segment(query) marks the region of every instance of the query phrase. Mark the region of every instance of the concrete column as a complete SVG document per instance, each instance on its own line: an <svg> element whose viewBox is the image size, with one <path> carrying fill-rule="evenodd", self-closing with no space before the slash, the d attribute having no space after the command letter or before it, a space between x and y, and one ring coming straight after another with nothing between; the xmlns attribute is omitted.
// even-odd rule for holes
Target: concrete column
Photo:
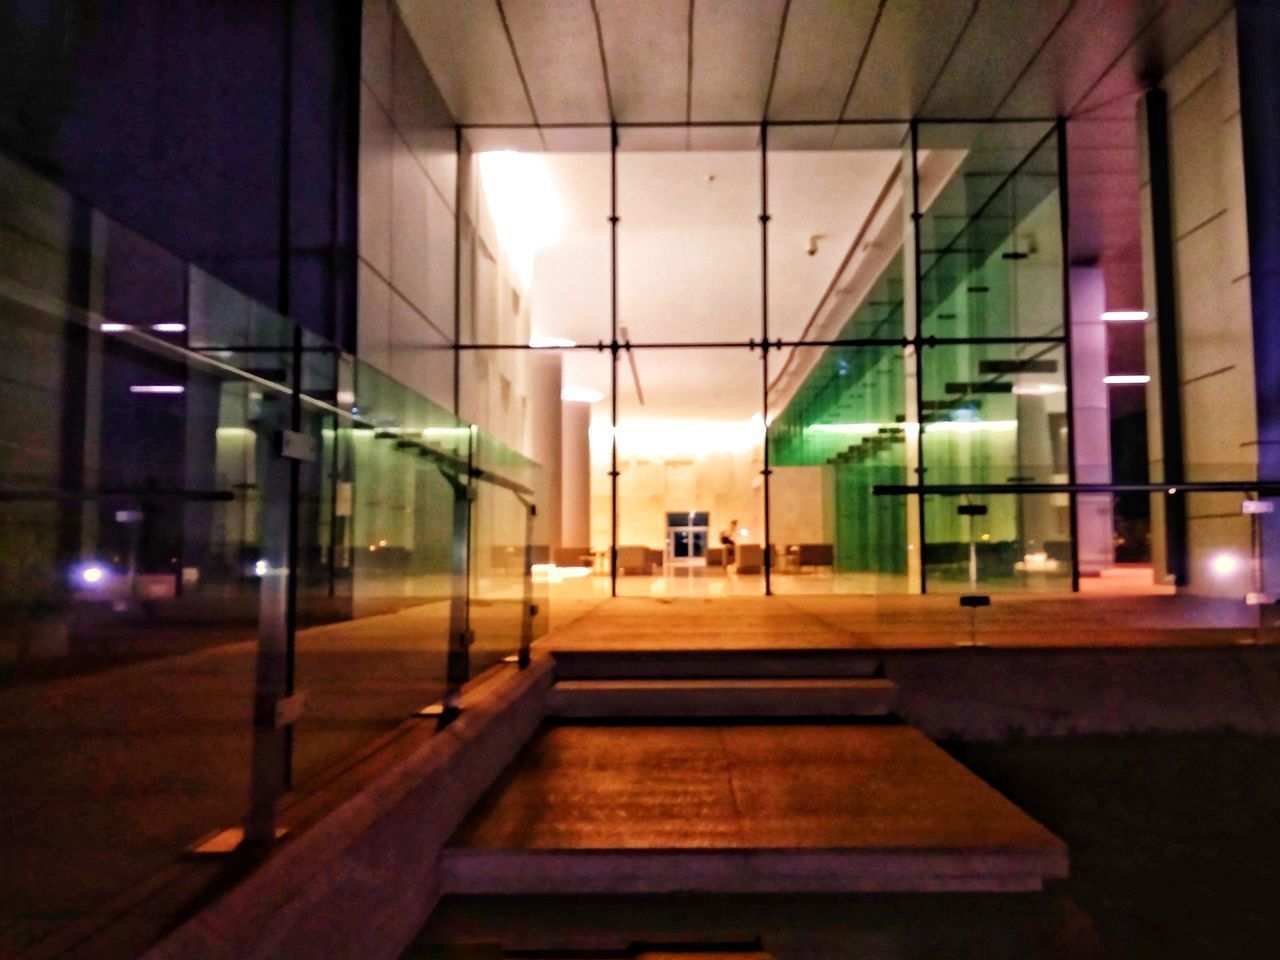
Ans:
<svg viewBox="0 0 1280 960"><path fill-rule="evenodd" d="M561 507L561 533L560 542L562 546L583 547L590 545L590 456L589 433L591 414L591 404L568 401L561 403L561 450L560 473Z"/></svg>
<svg viewBox="0 0 1280 960"><path fill-rule="evenodd" d="M1280 328L1280 169L1275 161L1280 147L1280 66L1275 57L1276 44L1280 41L1280 7L1262 0L1241 0L1237 7L1238 27L1236 32L1245 208L1247 212L1248 258L1257 423L1258 478L1280 479L1280 339L1275 335ZM1266 593L1280 593L1280 510L1255 520L1260 524L1261 559L1259 587Z"/></svg>
<svg viewBox="0 0 1280 960"><path fill-rule="evenodd" d="M561 401L563 357L558 352L529 352L528 387L527 449L531 457L543 467L543 485L538 497L539 523L547 544L553 549L561 545L561 478L562 444Z"/></svg>
<svg viewBox="0 0 1280 960"><path fill-rule="evenodd" d="M1106 483L1111 481L1110 442L1110 415L1108 389L1104 379L1108 371L1108 345L1106 323L1100 318L1106 307L1106 286L1103 269L1096 267L1073 267L1070 271L1071 300L1074 446L1077 478L1080 483ZM1077 548L1080 573L1084 576L1095 575L1114 563L1113 530L1113 503L1111 495L1079 496L1077 503Z"/></svg>

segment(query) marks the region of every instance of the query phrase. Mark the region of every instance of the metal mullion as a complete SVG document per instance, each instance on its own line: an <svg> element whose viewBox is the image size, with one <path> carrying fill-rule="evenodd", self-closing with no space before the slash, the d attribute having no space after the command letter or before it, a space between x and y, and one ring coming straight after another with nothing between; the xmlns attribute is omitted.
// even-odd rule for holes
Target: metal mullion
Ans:
<svg viewBox="0 0 1280 960"><path fill-rule="evenodd" d="M760 132L761 178L761 211L759 219L761 226L761 309L762 330L761 349L761 377L762 468L764 513L764 573L765 597L772 595L770 476L771 472L769 454L768 430L769 350L769 286L768 226L770 221L768 195L767 123L762 123Z"/></svg>
<svg viewBox="0 0 1280 960"><path fill-rule="evenodd" d="M914 345L916 418L916 480L922 486L925 479L923 440L924 429L923 408L923 379L922 346L920 339L922 307L922 279L920 267L920 223L922 216L919 207L919 170L918 166L919 124L913 120L910 124L912 209L911 213L912 235L913 279L915 306L914 328L911 339ZM926 516L924 497L917 497L918 540L921 595L927 593L927 574L926 551L927 535L925 522ZM908 255L904 248L903 255Z"/></svg>
<svg viewBox="0 0 1280 960"><path fill-rule="evenodd" d="M1077 482L1074 406L1071 297L1069 268L1070 228L1067 171L1067 134L1065 118L1060 118L1057 123L1058 137L1057 150L1059 205L1060 210L1062 309L1064 337L1064 373L1066 392L1068 478L1071 485ZM1079 592L1080 584L1078 510L1078 496L1074 493L1069 493L1069 518L1072 592Z"/></svg>
<svg viewBox="0 0 1280 960"><path fill-rule="evenodd" d="M617 209L618 186L617 169L618 137L617 124L612 123L611 127L610 150L610 259L611 361L611 427L610 436L611 525L609 558L610 562L610 597L617 597L618 520L619 516L618 493L618 452L617 435L618 413L618 379L617 375L618 347L617 339L618 331L618 227L619 219Z"/></svg>

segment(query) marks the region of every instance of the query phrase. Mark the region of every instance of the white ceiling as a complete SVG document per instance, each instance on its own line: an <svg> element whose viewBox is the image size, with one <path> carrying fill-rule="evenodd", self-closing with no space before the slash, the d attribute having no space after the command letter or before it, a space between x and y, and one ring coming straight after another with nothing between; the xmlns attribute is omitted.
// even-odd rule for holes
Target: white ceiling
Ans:
<svg viewBox="0 0 1280 960"><path fill-rule="evenodd" d="M673 152L621 152L618 157L618 321L636 343L740 342L763 337L759 151ZM896 151L779 151L769 154L769 337L798 339L900 157ZM587 344L610 340L609 166L607 153L543 154L566 216L561 238L536 257L530 296L534 333ZM710 417L745 417L760 409L760 354L740 348L709 353L675 350L635 352L648 417L697 408ZM575 353L569 360L570 383L608 391L609 364L596 354ZM628 403L635 398L629 367L621 371L621 398ZM810 238L818 235L815 254L809 255Z"/></svg>
<svg viewBox="0 0 1280 960"><path fill-rule="evenodd" d="M1230 8L1232 0L465 0L397 0L402 16L456 120L465 124L541 124L729 121L1074 115L1103 107L1136 91L1174 62Z"/></svg>

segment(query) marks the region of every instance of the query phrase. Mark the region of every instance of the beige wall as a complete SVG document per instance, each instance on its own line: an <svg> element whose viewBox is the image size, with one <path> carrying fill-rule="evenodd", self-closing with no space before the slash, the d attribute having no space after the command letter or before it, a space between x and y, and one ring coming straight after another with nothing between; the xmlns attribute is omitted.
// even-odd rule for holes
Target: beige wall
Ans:
<svg viewBox="0 0 1280 960"><path fill-rule="evenodd" d="M1169 98L1169 142L1174 265L1185 460L1190 481L1252 479L1256 473L1256 420L1248 253L1234 13L1208 34L1168 73L1162 85ZM1249 565L1243 562L1235 576L1222 576L1209 570L1209 560L1222 550L1247 558L1250 548L1250 524L1240 511L1240 494L1200 495L1189 498L1190 591L1199 594L1242 597L1250 588ZM1159 435L1158 368L1154 325L1147 325L1147 364L1153 375L1149 395L1152 477L1163 476L1162 449ZM1149 231L1144 224L1146 309L1154 313ZM1160 541L1157 510L1152 541Z"/></svg>

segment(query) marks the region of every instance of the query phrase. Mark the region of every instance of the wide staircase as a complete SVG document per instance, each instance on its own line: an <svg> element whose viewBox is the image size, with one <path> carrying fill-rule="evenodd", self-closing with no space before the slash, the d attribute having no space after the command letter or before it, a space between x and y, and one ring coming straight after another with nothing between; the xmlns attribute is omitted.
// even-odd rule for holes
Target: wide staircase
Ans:
<svg viewBox="0 0 1280 960"><path fill-rule="evenodd" d="M891 712L896 690L873 651L760 648L725 650L558 650L546 724L459 830L443 853L445 890L457 894L569 894L1030 891L1067 872L1067 854L1062 842Z"/></svg>

